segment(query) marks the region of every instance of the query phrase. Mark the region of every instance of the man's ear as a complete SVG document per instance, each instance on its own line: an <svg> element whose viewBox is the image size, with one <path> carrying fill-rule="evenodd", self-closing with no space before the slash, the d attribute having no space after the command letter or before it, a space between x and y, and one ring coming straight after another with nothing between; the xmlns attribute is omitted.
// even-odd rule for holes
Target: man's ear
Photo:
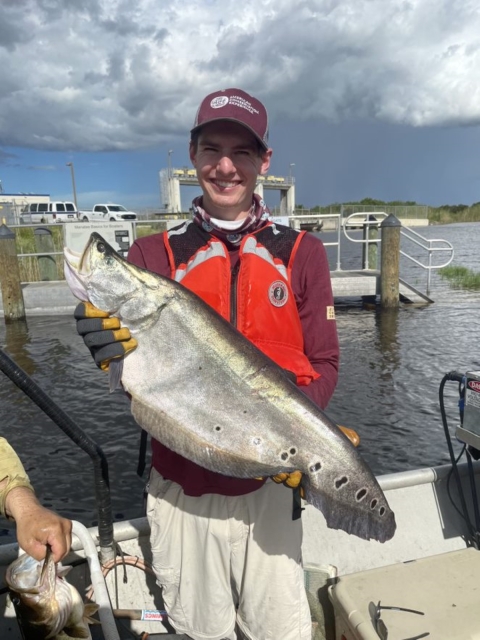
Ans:
<svg viewBox="0 0 480 640"><path fill-rule="evenodd" d="M269 149L262 153L261 157L262 161L261 167L259 173L260 175L264 175L267 173L270 166L271 159L273 151L270 147Z"/></svg>
<svg viewBox="0 0 480 640"><path fill-rule="evenodd" d="M196 168L196 153L194 145L191 141L190 143L189 148L189 156L193 166Z"/></svg>

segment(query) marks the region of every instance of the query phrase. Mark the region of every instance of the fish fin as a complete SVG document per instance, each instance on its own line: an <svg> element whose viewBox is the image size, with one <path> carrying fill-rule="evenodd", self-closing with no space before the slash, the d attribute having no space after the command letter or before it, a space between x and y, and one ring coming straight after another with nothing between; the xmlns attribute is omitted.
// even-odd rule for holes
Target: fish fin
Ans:
<svg viewBox="0 0 480 640"><path fill-rule="evenodd" d="M84 606L84 610L83 619L90 624L100 624L100 621L92 617L99 611L99 605L95 603L89 603Z"/></svg>
<svg viewBox="0 0 480 640"><path fill-rule="evenodd" d="M87 640L91 640L91 635L89 630L85 623L79 623L73 625L64 627L64 628L60 637L63 635L67 637L75 640L80 639Z"/></svg>
<svg viewBox="0 0 480 640"><path fill-rule="evenodd" d="M114 359L110 361L108 371L109 369L109 385L110 393L112 393L118 389L122 389L121 380L122 375L123 371L123 358L118 359Z"/></svg>
<svg viewBox="0 0 480 640"><path fill-rule="evenodd" d="M69 565L63 565L59 562L56 567L56 572L57 576L64 578L71 571L73 567Z"/></svg>

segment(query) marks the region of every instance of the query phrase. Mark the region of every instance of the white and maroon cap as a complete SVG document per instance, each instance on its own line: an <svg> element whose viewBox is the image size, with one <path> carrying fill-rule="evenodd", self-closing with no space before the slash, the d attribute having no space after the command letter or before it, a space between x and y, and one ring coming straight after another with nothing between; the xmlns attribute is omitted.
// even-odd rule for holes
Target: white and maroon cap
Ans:
<svg viewBox="0 0 480 640"><path fill-rule="evenodd" d="M230 88L225 90L217 91L206 96L201 103L196 115L194 125L191 131L191 135L199 130L205 124L219 120L238 122L252 132L259 141L264 149L268 149L268 115L265 107L260 101L242 90L234 88Z"/></svg>

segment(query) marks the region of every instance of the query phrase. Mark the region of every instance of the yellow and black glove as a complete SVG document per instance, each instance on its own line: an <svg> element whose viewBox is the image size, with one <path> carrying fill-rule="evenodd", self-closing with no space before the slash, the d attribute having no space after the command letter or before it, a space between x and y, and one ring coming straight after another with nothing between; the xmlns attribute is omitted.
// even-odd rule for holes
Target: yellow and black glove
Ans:
<svg viewBox="0 0 480 640"><path fill-rule="evenodd" d="M104 371L108 371L111 360L119 360L138 346L136 339L132 338L129 329L125 327L121 327L119 319L115 317L110 317L108 313L97 308L89 302L80 302L75 309L74 316L77 322L77 331L83 338L97 366Z"/></svg>
<svg viewBox="0 0 480 640"><path fill-rule="evenodd" d="M300 471L294 471L289 473L285 472L280 473L272 477L273 481L279 484L282 483L289 487L295 489L299 487L301 497L305 498L303 487L301 486L302 474ZM345 434L356 448L360 442L360 436L352 429L339 425L339 429Z"/></svg>

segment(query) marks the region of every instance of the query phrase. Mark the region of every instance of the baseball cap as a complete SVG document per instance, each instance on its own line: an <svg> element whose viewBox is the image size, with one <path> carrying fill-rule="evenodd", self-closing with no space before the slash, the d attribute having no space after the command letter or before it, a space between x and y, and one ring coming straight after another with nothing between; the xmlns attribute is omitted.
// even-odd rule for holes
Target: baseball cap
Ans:
<svg viewBox="0 0 480 640"><path fill-rule="evenodd" d="M242 90L233 88L212 92L203 99L197 112L191 134L195 133L205 124L219 120L226 120L236 122L244 126L254 134L264 149L268 149L268 115L265 107L260 101Z"/></svg>

